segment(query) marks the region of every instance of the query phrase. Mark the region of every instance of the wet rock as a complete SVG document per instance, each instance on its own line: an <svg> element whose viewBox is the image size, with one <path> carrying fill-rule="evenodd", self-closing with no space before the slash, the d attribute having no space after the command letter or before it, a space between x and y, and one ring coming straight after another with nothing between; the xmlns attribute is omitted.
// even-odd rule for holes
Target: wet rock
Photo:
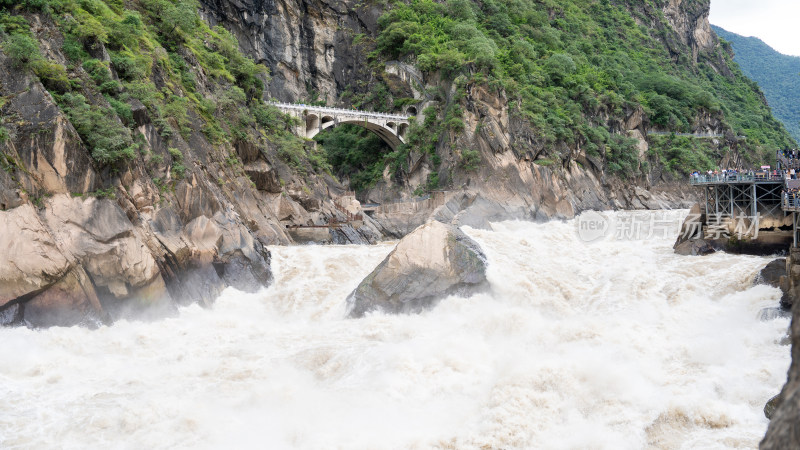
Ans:
<svg viewBox="0 0 800 450"><path fill-rule="evenodd" d="M269 265L271 257L269 252L261 242L253 238L252 234L242 225L236 221L233 212L215 214L214 219L222 231L222 237L218 250L217 263L222 264L224 269L220 275L229 285L245 292L254 292L270 284L272 280L272 276Z"/></svg>
<svg viewBox="0 0 800 450"><path fill-rule="evenodd" d="M687 246L682 246L685 242L702 238L702 224L704 223L705 219L699 203L695 203L691 208L681 227L680 231L673 248L677 250L678 247L687 248Z"/></svg>
<svg viewBox="0 0 800 450"><path fill-rule="evenodd" d="M712 244L705 240L700 239L698 240L688 240L676 245L674 251L676 254L688 256L701 256L711 254L716 251Z"/></svg>
<svg viewBox="0 0 800 450"><path fill-rule="evenodd" d="M151 285L160 275L158 266L150 250L135 232L133 226L117 203L110 200L93 198L86 199L74 198L63 195L47 200L44 216L48 226L63 253L70 255L83 266L97 289L102 289L99 293L100 297L110 295L118 299L131 297L138 289Z"/></svg>
<svg viewBox="0 0 800 450"><path fill-rule="evenodd" d="M771 417L768 429L764 438L759 445L762 450L778 450L800 448L800 308L792 308L792 319L790 328L792 360L787 375L787 380L778 398L770 401L775 407L771 412ZM794 257L793 253L795 249L790 252L790 258Z"/></svg>
<svg viewBox="0 0 800 450"><path fill-rule="evenodd" d="M759 312L758 317L760 321L768 321L780 318L791 318L791 311L778 307L770 307L766 308L762 308Z"/></svg>
<svg viewBox="0 0 800 450"><path fill-rule="evenodd" d="M380 237L380 233L375 231L374 227L369 226L370 218L365 216L365 221L363 225L359 227L351 225L346 225L336 228L330 229L330 238L332 243L341 245L344 244L367 245L376 243Z"/></svg>
<svg viewBox="0 0 800 450"><path fill-rule="evenodd" d="M15 304L8 305L0 310L0 326L8 326L18 324L22 321L22 309L21 304L17 303L13 303Z"/></svg>
<svg viewBox="0 0 800 450"><path fill-rule="evenodd" d="M252 234L238 221L234 213L219 212L214 217L198 216L182 228L178 213L166 207L158 212L152 224L156 237L168 252L165 264L169 273L167 287L173 298L180 304L198 302L208 307L226 286L231 286L247 292L254 292L270 284L272 280L270 268L270 254L261 242L253 238Z"/></svg>
<svg viewBox="0 0 800 450"><path fill-rule="evenodd" d="M764 414L768 419L772 419L775 411L780 404L780 395L776 395L768 400L764 408Z"/></svg>
<svg viewBox="0 0 800 450"><path fill-rule="evenodd" d="M450 294L469 294L484 287L486 283L486 259L478 244L454 226L432 221L421 226L401 240L396 247L372 273L368 275L348 298L351 317L362 317L366 312L377 310L393 313L418 312Z"/></svg>
<svg viewBox="0 0 800 450"><path fill-rule="evenodd" d="M204 306L211 306L216 298L222 293L226 286L225 283L211 264L195 267L190 267L183 270L178 274L172 285L171 293L173 297L179 304L186 305L196 302Z"/></svg>
<svg viewBox="0 0 800 450"><path fill-rule="evenodd" d="M499 204L489 200L478 194L463 192L455 195L433 213L432 218L444 223L449 223L458 226L467 226L478 229L491 230L490 221L497 221L506 220L514 217Z"/></svg>
<svg viewBox="0 0 800 450"><path fill-rule="evenodd" d="M781 277L786 276L786 258L777 258L766 265L759 273L754 280L754 284L766 284L777 288L781 288Z"/></svg>
<svg viewBox="0 0 800 450"><path fill-rule="evenodd" d="M106 318L94 288L86 273L81 267L77 267L48 289L24 303L23 319L30 327L72 326L80 324L91 324L104 321Z"/></svg>

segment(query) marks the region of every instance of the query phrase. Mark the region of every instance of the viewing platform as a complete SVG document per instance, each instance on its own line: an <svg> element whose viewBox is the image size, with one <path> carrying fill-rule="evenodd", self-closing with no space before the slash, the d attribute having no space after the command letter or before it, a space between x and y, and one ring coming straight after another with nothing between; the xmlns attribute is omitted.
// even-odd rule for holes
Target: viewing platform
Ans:
<svg viewBox="0 0 800 450"><path fill-rule="evenodd" d="M702 209L705 214L704 227L717 227L726 223L732 226L746 224L746 235L759 242L763 239L769 239L771 235L785 233L787 237L791 226L791 241L796 247L800 241L800 193L793 192L800 189L800 180L790 178L785 171L772 171L763 170L746 173L703 175L691 176L690 184L702 190L701 199Z"/></svg>

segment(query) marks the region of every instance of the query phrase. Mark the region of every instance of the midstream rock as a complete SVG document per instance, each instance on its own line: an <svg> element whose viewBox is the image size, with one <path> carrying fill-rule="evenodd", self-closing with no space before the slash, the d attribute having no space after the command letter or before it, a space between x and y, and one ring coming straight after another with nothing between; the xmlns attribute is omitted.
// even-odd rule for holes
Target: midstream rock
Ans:
<svg viewBox="0 0 800 450"><path fill-rule="evenodd" d="M713 245L708 241L700 239L701 240L688 240L675 245L674 250L676 254L688 256L701 256L711 254L716 251Z"/></svg>
<svg viewBox="0 0 800 450"><path fill-rule="evenodd" d="M781 278L786 276L786 268L787 258L776 258L765 266L759 273L754 281L754 284L764 284L779 288L781 287Z"/></svg>
<svg viewBox="0 0 800 450"><path fill-rule="evenodd" d="M478 244L454 226L435 221L431 221L421 226L401 240L394 249L371 274L366 277L348 298L351 317L360 317L369 311L378 310L391 313L418 312L450 294L468 295L486 286L486 259Z"/></svg>
<svg viewBox="0 0 800 450"><path fill-rule="evenodd" d="M775 410L779 407L780 403L780 397L781 396L777 395L773 397L765 404L764 411L765 416L770 419L774 416Z"/></svg>

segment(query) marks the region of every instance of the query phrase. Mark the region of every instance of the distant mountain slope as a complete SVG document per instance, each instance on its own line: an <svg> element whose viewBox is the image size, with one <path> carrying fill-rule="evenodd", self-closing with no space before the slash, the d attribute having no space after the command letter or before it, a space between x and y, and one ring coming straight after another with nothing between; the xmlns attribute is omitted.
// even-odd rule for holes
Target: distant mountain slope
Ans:
<svg viewBox="0 0 800 450"><path fill-rule="evenodd" d="M784 55L778 52L756 37L745 37L725 30L719 27L712 25L718 36L731 43L735 55L734 59L740 66L745 75L757 82L763 91L774 114L785 126L794 139L800 141L800 57Z"/></svg>

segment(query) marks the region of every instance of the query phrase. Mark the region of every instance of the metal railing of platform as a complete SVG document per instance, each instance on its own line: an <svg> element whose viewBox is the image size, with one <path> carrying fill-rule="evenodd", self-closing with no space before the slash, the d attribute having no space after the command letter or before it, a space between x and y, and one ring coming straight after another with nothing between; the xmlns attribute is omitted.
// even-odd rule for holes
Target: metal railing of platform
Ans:
<svg viewBox="0 0 800 450"><path fill-rule="evenodd" d="M770 181L777 182L784 181L787 179L785 174L759 173L754 174L714 175L707 175L691 176L690 181L692 185L715 183L755 182L766 182Z"/></svg>

